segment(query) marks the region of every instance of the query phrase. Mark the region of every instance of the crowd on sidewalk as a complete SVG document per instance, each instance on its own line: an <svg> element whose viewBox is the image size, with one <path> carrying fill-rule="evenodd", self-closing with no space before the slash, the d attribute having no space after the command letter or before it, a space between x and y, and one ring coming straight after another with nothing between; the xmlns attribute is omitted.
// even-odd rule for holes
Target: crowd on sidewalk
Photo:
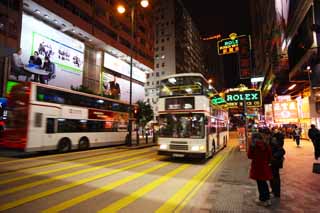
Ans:
<svg viewBox="0 0 320 213"><path fill-rule="evenodd" d="M280 129L276 128L268 129L270 128L261 128L253 131L251 138L249 141L247 153L249 159L251 159L250 178L256 181L259 194L259 198L256 200L256 204L267 207L272 205L271 198L280 199L281 193L281 186L280 169L283 168L283 161L284 161L286 152L284 148L284 143L285 135ZM320 131L313 124L309 130L308 135L312 142L314 147L314 156L316 161L320 156ZM300 147L300 131L297 127L294 131L294 139L298 147ZM271 193L269 189L270 184Z"/></svg>

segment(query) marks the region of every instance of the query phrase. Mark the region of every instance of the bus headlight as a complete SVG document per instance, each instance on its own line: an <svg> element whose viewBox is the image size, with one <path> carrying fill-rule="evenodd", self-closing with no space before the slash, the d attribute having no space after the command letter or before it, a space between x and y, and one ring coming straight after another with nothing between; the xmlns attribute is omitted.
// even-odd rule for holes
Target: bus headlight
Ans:
<svg viewBox="0 0 320 213"><path fill-rule="evenodd" d="M160 149L167 149L168 147L168 145L166 144L161 144L160 147Z"/></svg>
<svg viewBox="0 0 320 213"><path fill-rule="evenodd" d="M191 149L193 151L199 151L200 149L200 147L198 146L192 146Z"/></svg>
<svg viewBox="0 0 320 213"><path fill-rule="evenodd" d="M192 146L191 149L193 151L201 151L205 150L205 147L203 145L199 146L200 145L194 145L196 146Z"/></svg>

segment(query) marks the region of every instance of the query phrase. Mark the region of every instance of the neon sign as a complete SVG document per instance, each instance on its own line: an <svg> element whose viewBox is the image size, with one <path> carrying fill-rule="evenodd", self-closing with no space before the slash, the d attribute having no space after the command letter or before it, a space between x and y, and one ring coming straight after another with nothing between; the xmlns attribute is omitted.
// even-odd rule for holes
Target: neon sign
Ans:
<svg viewBox="0 0 320 213"><path fill-rule="evenodd" d="M247 107L260 107L261 105L261 91L259 90L248 90L250 89L241 91L240 90L236 91L229 91L225 93L225 100L227 103L229 108L230 107L242 107L246 102Z"/></svg>

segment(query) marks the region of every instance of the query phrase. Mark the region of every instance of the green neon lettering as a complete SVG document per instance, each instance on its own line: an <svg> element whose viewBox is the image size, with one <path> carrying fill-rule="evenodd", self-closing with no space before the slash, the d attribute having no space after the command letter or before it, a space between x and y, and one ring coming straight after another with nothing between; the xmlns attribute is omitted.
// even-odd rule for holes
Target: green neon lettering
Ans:
<svg viewBox="0 0 320 213"><path fill-rule="evenodd" d="M231 95L227 95L227 101L229 102L233 101L233 96Z"/></svg>
<svg viewBox="0 0 320 213"><path fill-rule="evenodd" d="M238 101L240 97L239 98L239 94L238 96L237 94L233 96L234 101Z"/></svg>
<svg viewBox="0 0 320 213"><path fill-rule="evenodd" d="M253 93L251 94L252 98L251 96L252 100L258 100L258 94L257 93Z"/></svg>
<svg viewBox="0 0 320 213"><path fill-rule="evenodd" d="M247 101L251 99L250 98L251 94L250 93L246 93L248 94L245 94L245 98Z"/></svg>

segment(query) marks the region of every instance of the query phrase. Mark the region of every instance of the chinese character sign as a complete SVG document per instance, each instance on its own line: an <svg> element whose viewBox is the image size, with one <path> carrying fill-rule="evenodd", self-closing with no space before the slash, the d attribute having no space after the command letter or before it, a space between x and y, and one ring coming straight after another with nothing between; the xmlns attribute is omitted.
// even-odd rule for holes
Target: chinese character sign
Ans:
<svg viewBox="0 0 320 213"><path fill-rule="evenodd" d="M280 123L298 122L298 113L297 102L295 101L287 101L283 102L273 102L273 110L274 118L275 122Z"/></svg>

